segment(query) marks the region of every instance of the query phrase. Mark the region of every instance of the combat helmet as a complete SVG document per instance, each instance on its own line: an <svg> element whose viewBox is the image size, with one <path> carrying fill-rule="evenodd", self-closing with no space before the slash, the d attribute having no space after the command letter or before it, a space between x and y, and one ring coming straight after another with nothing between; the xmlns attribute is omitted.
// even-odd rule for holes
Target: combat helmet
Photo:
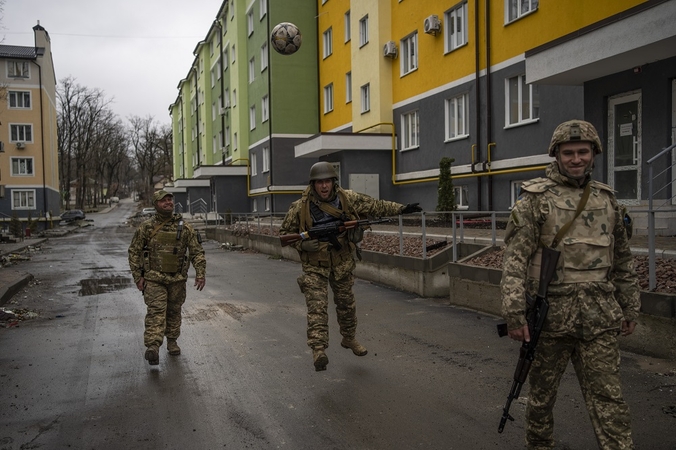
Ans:
<svg viewBox="0 0 676 450"><path fill-rule="evenodd" d="M309 182L312 183L313 181L332 178L337 182L338 175L335 169L331 163L323 161L315 163L310 170L310 175Z"/></svg>
<svg viewBox="0 0 676 450"><path fill-rule="evenodd" d="M549 156L554 157L559 144L572 141L587 141L591 143L595 155L602 153L602 145L596 129L591 123L581 120L575 119L560 124L554 131L548 151Z"/></svg>

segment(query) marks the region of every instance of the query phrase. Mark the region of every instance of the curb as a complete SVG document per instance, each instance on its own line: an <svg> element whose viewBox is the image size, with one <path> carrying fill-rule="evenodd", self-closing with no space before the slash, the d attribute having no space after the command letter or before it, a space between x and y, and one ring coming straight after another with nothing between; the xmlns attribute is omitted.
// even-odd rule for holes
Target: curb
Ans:
<svg viewBox="0 0 676 450"><path fill-rule="evenodd" d="M17 276L12 275L15 281L6 284L0 287L0 306L5 304L15 295L26 286L28 285L30 281L34 279L33 275L29 273L25 273L15 272L11 271ZM3 270L8 270L6 269L0 269Z"/></svg>

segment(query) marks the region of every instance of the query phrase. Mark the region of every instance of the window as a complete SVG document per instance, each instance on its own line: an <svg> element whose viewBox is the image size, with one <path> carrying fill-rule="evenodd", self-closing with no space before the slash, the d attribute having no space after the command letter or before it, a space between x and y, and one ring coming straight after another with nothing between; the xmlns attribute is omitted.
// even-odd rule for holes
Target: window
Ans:
<svg viewBox="0 0 676 450"><path fill-rule="evenodd" d="M520 75L505 80L506 86L505 94L506 96L506 126L536 121L539 117L539 95L537 86L526 84L526 80L525 75Z"/></svg>
<svg viewBox="0 0 676 450"><path fill-rule="evenodd" d="M12 209L16 210L21 209L35 209L35 190L18 190L14 189L12 192Z"/></svg>
<svg viewBox="0 0 676 450"><path fill-rule="evenodd" d="M262 122L266 122L269 118L269 97L270 96L266 95L262 97L261 108L261 116Z"/></svg>
<svg viewBox="0 0 676 450"><path fill-rule="evenodd" d="M419 147L419 115L417 110L409 113L402 114L402 150L410 149Z"/></svg>
<svg viewBox="0 0 676 450"><path fill-rule="evenodd" d="M468 186L454 186L455 199L457 210L469 210L468 193Z"/></svg>
<svg viewBox="0 0 676 450"><path fill-rule="evenodd" d="M252 212L257 212L257 201L254 197L254 199L252 199Z"/></svg>
<svg viewBox="0 0 676 450"><path fill-rule="evenodd" d="M11 158L11 176L30 176L34 175L33 168L33 158Z"/></svg>
<svg viewBox="0 0 676 450"><path fill-rule="evenodd" d="M252 35L254 31L254 22L253 11L249 11L247 14L247 32L248 36Z"/></svg>
<svg viewBox="0 0 676 450"><path fill-rule="evenodd" d="M215 121L217 117L217 107L216 102L213 102L212 105L212 121Z"/></svg>
<svg viewBox="0 0 676 450"><path fill-rule="evenodd" d="M232 94L232 107L235 107L237 103L237 93L236 89L233 89Z"/></svg>
<svg viewBox="0 0 676 450"><path fill-rule="evenodd" d="M346 103L350 103L352 100L352 81L351 72L348 72L345 77L346 93Z"/></svg>
<svg viewBox="0 0 676 450"><path fill-rule="evenodd" d="M528 181L526 180L519 180L515 181L511 181L510 183L511 191L511 198L510 209L512 208L521 195L521 187L524 181Z"/></svg>
<svg viewBox="0 0 676 450"><path fill-rule="evenodd" d="M254 130L256 127L256 109L255 105L254 105L250 107L250 113L249 117L250 125L250 130Z"/></svg>
<svg viewBox="0 0 676 450"><path fill-rule="evenodd" d="M10 108L31 108L31 95L30 91L9 91L9 104Z"/></svg>
<svg viewBox="0 0 676 450"><path fill-rule="evenodd" d="M324 112L325 114L330 112L333 111L333 85L332 83L324 87Z"/></svg>
<svg viewBox="0 0 676 450"><path fill-rule="evenodd" d="M401 74L405 75L417 69L417 33L415 33L401 40Z"/></svg>
<svg viewBox="0 0 676 450"><path fill-rule="evenodd" d="M449 52L467 43L468 42L467 19L467 2L465 2L460 5L450 10L445 13L445 21L446 25L445 30L445 51Z"/></svg>
<svg viewBox="0 0 676 450"><path fill-rule="evenodd" d="M233 43L231 54L231 63L234 64L236 59L236 47Z"/></svg>
<svg viewBox="0 0 676 450"><path fill-rule="evenodd" d="M270 168L270 151L269 147L265 147L264 146L262 156L263 154L263 173L269 172Z"/></svg>
<svg viewBox="0 0 676 450"><path fill-rule="evenodd" d="M269 53L267 41L262 45L261 50L261 72L268 68Z"/></svg>
<svg viewBox="0 0 676 450"><path fill-rule="evenodd" d="M508 23L518 19L529 13L533 12L538 9L539 0L505 0L505 22Z"/></svg>
<svg viewBox="0 0 676 450"><path fill-rule="evenodd" d="M259 20L262 20L265 16L267 13L267 0L260 0L259 3Z"/></svg>
<svg viewBox="0 0 676 450"><path fill-rule="evenodd" d="M368 16L364 16L359 22L359 29L360 47L364 46L365 45L369 42L368 29Z"/></svg>
<svg viewBox="0 0 676 450"><path fill-rule="evenodd" d="M211 87L213 88L215 85L216 77L216 73L215 69L212 69L210 72Z"/></svg>
<svg viewBox="0 0 676 450"><path fill-rule="evenodd" d="M350 29L351 22L350 15L350 11L348 10L344 15L344 33L345 37L344 42L346 43L350 41L351 39L351 27Z"/></svg>
<svg viewBox="0 0 676 450"><path fill-rule="evenodd" d="M233 150L235 150L235 152L238 148L238 134L239 133L235 132L233 134Z"/></svg>
<svg viewBox="0 0 676 450"><path fill-rule="evenodd" d="M249 62L249 83L251 83L254 81L255 77L255 57L252 57L250 61Z"/></svg>
<svg viewBox="0 0 676 450"><path fill-rule="evenodd" d="M251 169L251 176L253 176L257 175L257 161L256 154L252 152L251 157L250 167Z"/></svg>
<svg viewBox="0 0 676 450"><path fill-rule="evenodd" d="M323 58L326 58L332 54L332 28L327 29L323 34Z"/></svg>
<svg viewBox="0 0 676 450"><path fill-rule="evenodd" d="M223 52L223 55L224 71L228 69L230 60L229 59L229 45L228 48L227 46Z"/></svg>
<svg viewBox="0 0 676 450"><path fill-rule="evenodd" d="M269 195L264 198L265 207L265 211L270 211L271 207L271 203Z"/></svg>
<svg viewBox="0 0 676 450"><path fill-rule="evenodd" d="M230 93L229 88L227 88L225 89L224 98L224 107L230 107Z"/></svg>
<svg viewBox="0 0 676 450"><path fill-rule="evenodd" d="M467 93L462 95L445 101L445 120L446 126L445 139L449 140L461 137L467 136L469 127L468 122L468 97Z"/></svg>
<svg viewBox="0 0 676 450"><path fill-rule="evenodd" d="M216 153L218 149L218 135L213 135L212 142L212 153Z"/></svg>
<svg viewBox="0 0 676 450"><path fill-rule="evenodd" d="M225 130L225 145L226 147L230 145L230 127L226 127Z"/></svg>
<svg viewBox="0 0 676 450"><path fill-rule="evenodd" d="M364 85L360 88L361 96L361 113L364 113L370 111L370 86L371 85L368 84Z"/></svg>
<svg viewBox="0 0 676 450"><path fill-rule="evenodd" d="M25 141L32 142L32 125L16 124L10 124L10 142Z"/></svg>
<svg viewBox="0 0 676 450"><path fill-rule="evenodd" d="M11 78L29 78L30 76L29 70L29 66L28 62L24 61L7 61L7 76Z"/></svg>

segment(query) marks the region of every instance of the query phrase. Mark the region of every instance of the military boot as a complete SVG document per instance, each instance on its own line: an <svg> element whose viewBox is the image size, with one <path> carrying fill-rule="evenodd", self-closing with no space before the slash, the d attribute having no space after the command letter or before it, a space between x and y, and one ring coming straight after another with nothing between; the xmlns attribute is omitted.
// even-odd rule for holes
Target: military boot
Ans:
<svg viewBox="0 0 676 450"><path fill-rule="evenodd" d="M351 349L355 355L359 356L363 356L367 354L367 349L363 346L354 338L350 338L344 337L341 342L342 347Z"/></svg>
<svg viewBox="0 0 676 450"><path fill-rule="evenodd" d="M145 359L148 361L149 365L158 365L159 363L159 354L158 347L156 346L149 346L146 351L145 354Z"/></svg>
<svg viewBox="0 0 676 450"><path fill-rule="evenodd" d="M329 361L323 347L317 347L313 349L313 359L316 372L317 371L321 371L326 370L326 367Z"/></svg>
<svg viewBox="0 0 676 450"><path fill-rule="evenodd" d="M172 355L179 355L181 354L181 350L179 346L177 344L177 340L175 339L167 339L167 349L169 354Z"/></svg>

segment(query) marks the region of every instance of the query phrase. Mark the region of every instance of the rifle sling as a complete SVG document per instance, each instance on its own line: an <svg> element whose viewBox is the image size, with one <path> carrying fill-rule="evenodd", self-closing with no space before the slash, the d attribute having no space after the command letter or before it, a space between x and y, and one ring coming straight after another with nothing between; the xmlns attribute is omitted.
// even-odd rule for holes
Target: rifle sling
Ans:
<svg viewBox="0 0 676 450"><path fill-rule="evenodd" d="M557 247L563 237L571 227L573 223L576 219L581 213L584 209L590 195L591 187L591 181L585 187L583 194L577 207L575 215L572 219L559 229L552 242L551 247L553 250Z"/></svg>

